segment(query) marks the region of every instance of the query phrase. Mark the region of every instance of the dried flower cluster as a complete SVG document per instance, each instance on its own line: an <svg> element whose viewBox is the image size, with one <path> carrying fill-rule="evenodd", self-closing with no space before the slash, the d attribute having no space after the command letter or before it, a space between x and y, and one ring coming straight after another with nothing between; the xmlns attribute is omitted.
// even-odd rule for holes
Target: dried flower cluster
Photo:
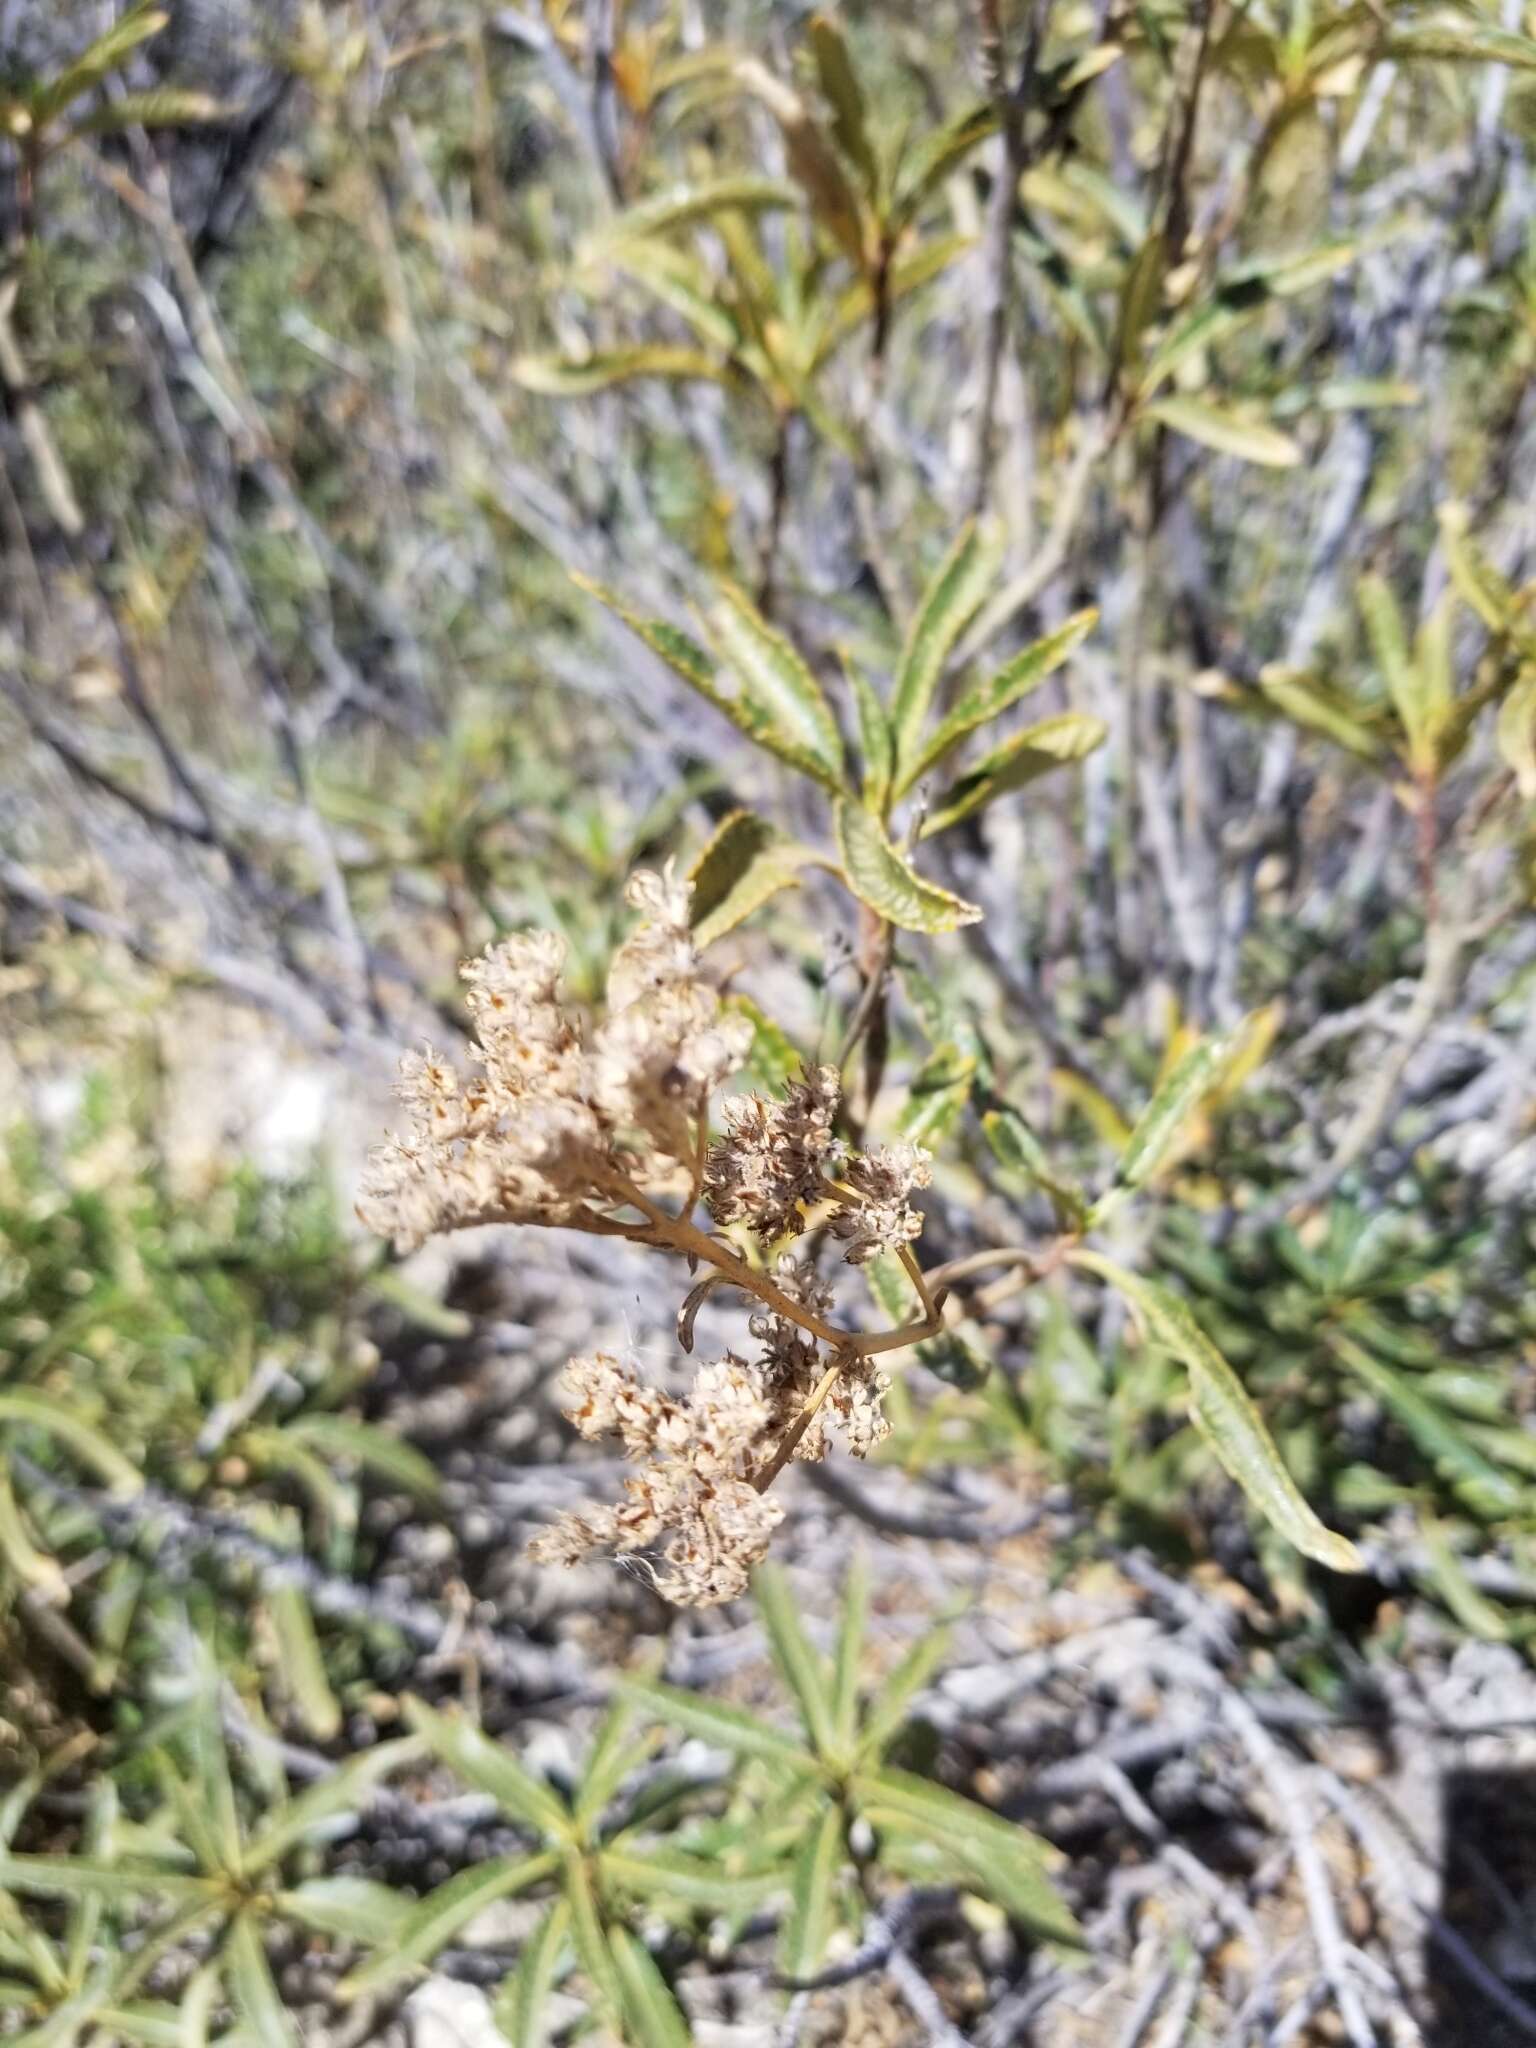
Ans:
<svg viewBox="0 0 1536 2048"><path fill-rule="evenodd" d="M406 1252L438 1232L491 1221L574 1225L610 1209L636 1189L675 1186L693 1150L692 1125L711 1093L741 1065L753 1038L749 1021L723 1011L717 993L701 980L688 925L689 885L643 871L631 878L626 899L645 915L611 963L606 1018L588 1043L557 1001L565 944L554 934L538 932L499 941L461 969L476 1030L478 1073L468 1081L431 1048L403 1060L397 1090L410 1112L409 1129L374 1152L358 1206L363 1220Z"/></svg>
<svg viewBox="0 0 1536 2048"><path fill-rule="evenodd" d="M923 1223L909 1196L930 1182L929 1156L907 1141L857 1154L836 1134L840 1081L836 1067L808 1067L780 1101L745 1093L723 1103L724 1135L707 1147L711 1095L745 1060L753 1031L703 979L688 920L690 888L667 874L635 874L626 897L643 917L610 964L605 1018L587 1034L559 1005L563 943L541 932L504 940L463 968L477 1040L471 1077L428 1048L403 1060L398 1089L409 1110L408 1128L373 1154L359 1209L365 1221L408 1251L436 1232L484 1222L539 1223L615 1234L704 1261L711 1272L685 1303L680 1340L690 1345L693 1310L710 1286L731 1285L758 1298L749 1326L760 1352L752 1363L730 1356L700 1368L687 1398L674 1401L607 1354L572 1362L573 1422L587 1438L615 1433L638 1468L618 1505L567 1515L537 1541L535 1556L568 1565L597 1547L625 1554L660 1551L655 1583L670 1599L701 1605L739 1594L783 1514L765 1488L788 1457L823 1458L833 1429L862 1457L889 1431L880 1405L890 1381L871 1353L909 1335L864 1340L831 1324L832 1291L810 1262L778 1248L824 1222L854 1265L911 1246ZM691 1211L701 1198L718 1226L746 1225L773 1264L754 1265L724 1238L696 1228Z"/></svg>

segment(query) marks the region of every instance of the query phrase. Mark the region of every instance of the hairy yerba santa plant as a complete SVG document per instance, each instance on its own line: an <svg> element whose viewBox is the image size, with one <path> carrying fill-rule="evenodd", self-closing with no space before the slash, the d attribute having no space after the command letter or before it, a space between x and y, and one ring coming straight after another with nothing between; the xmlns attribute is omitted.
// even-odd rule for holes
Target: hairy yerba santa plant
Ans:
<svg viewBox="0 0 1536 2048"><path fill-rule="evenodd" d="M986 1250L925 1274L912 1251L923 1222L910 1197L930 1180L930 1155L909 1140L862 1151L837 1134L841 1079L835 1066L806 1067L780 1099L738 1094L722 1104L723 1135L711 1141L711 1100L750 1053L753 1031L704 978L689 917L692 888L668 872L635 874L626 893L643 918L610 963L605 1018L585 1032L558 1002L563 943L545 932L508 938L463 967L477 1038L472 1078L429 1049L404 1060L398 1089L410 1109L410 1128L374 1153L359 1212L406 1251L437 1231L498 1221L575 1229L675 1252L709 1271L687 1293L677 1318L680 1343L690 1351L697 1308L714 1288L733 1287L753 1297L754 1360L728 1355L701 1368L681 1401L644 1382L634 1365L604 1354L572 1361L573 1421L584 1436L617 1435L637 1468L619 1505L568 1513L533 1546L536 1557L570 1565L598 1546L628 1555L664 1547L652 1575L666 1596L701 1605L740 1595L783 1515L769 1488L791 1458L824 1458L834 1428L861 1457L886 1435L884 1356L939 1335L947 1283L1002 1264L1033 1280L1068 1263L1120 1289L1153 1342L1177 1357L1189 1376L1193 1416L1230 1472L1292 1543L1338 1569L1356 1565L1354 1547L1319 1524L1289 1476L1241 1384L1175 1295L1122 1269L1080 1240L1150 1178L1191 1111L1219 1082L1232 1048L1211 1040L1184 1057L1132 1130L1112 1184L1047 1247ZM893 1253L915 1290L921 1318L867 1335L834 1322L833 1289L785 1241L826 1229L852 1265ZM757 1263L721 1233L744 1226ZM702 1202L717 1228L693 1221Z"/></svg>

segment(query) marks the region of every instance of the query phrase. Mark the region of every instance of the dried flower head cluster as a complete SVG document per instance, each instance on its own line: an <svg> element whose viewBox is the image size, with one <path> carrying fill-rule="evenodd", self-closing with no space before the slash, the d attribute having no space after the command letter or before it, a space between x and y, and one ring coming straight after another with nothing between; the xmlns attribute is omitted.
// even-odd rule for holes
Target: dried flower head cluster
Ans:
<svg viewBox="0 0 1536 2048"><path fill-rule="evenodd" d="M733 1286L757 1300L749 1325L759 1353L750 1364L731 1355L699 1369L688 1396L675 1401L605 1354L571 1363L575 1426L588 1438L615 1433L637 1466L620 1503L567 1515L536 1542L535 1556L570 1564L595 1548L660 1554L651 1567L660 1591L677 1601L703 1605L739 1594L783 1514L765 1489L788 1458L821 1459L835 1430L862 1457L889 1431L881 1406L890 1381L873 1354L931 1333L932 1304L925 1323L870 1339L832 1324L833 1294L811 1260L782 1250L783 1242L824 1224L856 1266L888 1250L905 1256L923 1224L909 1197L930 1182L929 1155L905 1141L860 1154L837 1134L840 1080L834 1066L807 1067L780 1100L742 1093L722 1105L723 1135L708 1145L710 1099L751 1050L752 1027L704 980L688 923L690 888L668 872L635 874L626 895L642 919L610 963L605 1016L587 1032L560 1006L561 940L540 932L500 941L462 969L476 1035L469 1076L429 1048L402 1061L398 1090L409 1111L408 1128L373 1154L358 1210L366 1222L408 1251L436 1232L486 1222L536 1223L592 1231L682 1253L710 1271L684 1304L679 1339L689 1348L695 1307L712 1287ZM764 1254L758 1263L720 1232L745 1225ZM702 1199L719 1229L706 1233L692 1219Z"/></svg>
<svg viewBox="0 0 1536 2048"><path fill-rule="evenodd" d="M373 1153L358 1207L363 1220L406 1252L438 1232L486 1222L574 1223L611 1209L633 1187L666 1189L687 1172L693 1124L711 1093L741 1065L753 1037L749 1021L722 1010L717 993L702 980L688 925L689 887L667 876L642 871L631 879L626 898L644 917L610 964L606 1018L587 1041L558 1003L564 941L542 931L501 940L461 969L475 1026L477 1073L467 1080L431 1048L403 1060L396 1090L409 1111L409 1128Z"/></svg>

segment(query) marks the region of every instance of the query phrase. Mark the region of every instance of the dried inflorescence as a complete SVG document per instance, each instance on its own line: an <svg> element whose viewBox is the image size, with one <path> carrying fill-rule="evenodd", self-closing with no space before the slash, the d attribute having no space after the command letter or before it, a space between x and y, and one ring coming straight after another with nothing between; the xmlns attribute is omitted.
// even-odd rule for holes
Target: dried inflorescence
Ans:
<svg viewBox="0 0 1536 2048"><path fill-rule="evenodd" d="M403 1060L397 1090L410 1112L409 1128L373 1153L358 1209L364 1221L408 1252L436 1232L487 1222L574 1224L623 1202L627 1187L668 1188L689 1170L693 1121L712 1092L739 1067L751 1044L751 1023L722 1009L717 993L702 980L688 925L689 888L670 877L641 872L631 879L627 899L644 913L643 921L614 957L608 979L608 1014L588 1043L558 1003L564 943L554 934L534 933L499 941L461 969L476 1030L478 1073L467 1080L431 1049Z"/></svg>
<svg viewBox="0 0 1536 2048"><path fill-rule="evenodd" d="M726 1241L696 1229L690 1211L702 1197L717 1225L747 1226L766 1253L824 1220L853 1264L909 1247L923 1226L909 1196L930 1181L929 1155L908 1141L853 1154L835 1131L841 1090L836 1067L807 1067L781 1100L743 1093L722 1105L723 1137L706 1146L711 1096L747 1057L753 1032L703 978L688 922L690 887L667 872L635 874L626 895L642 919L610 964L605 1017L587 1033L559 1005L563 942L542 932L502 940L463 968L476 1038L469 1077L429 1048L402 1061L398 1091L409 1110L408 1129L374 1153L359 1208L364 1220L408 1251L435 1232L485 1222L538 1223L612 1233L707 1262L714 1277L691 1292L679 1328L689 1345L694 1311L710 1284L738 1287L759 1299L749 1326L760 1350L753 1363L730 1356L700 1368L688 1396L674 1401L607 1354L571 1363L575 1425L587 1438L616 1433L638 1468L618 1505L569 1514L536 1541L534 1556L568 1565L597 1547L626 1555L659 1550L657 1588L675 1601L703 1605L739 1594L783 1513L765 1490L787 1458L821 1459L836 1428L859 1457L889 1433L881 1402L890 1380L868 1352L892 1341L843 1336L831 1322L832 1292L810 1260L782 1251L771 1268L754 1266Z"/></svg>
<svg viewBox="0 0 1536 2048"><path fill-rule="evenodd" d="M750 1474L764 1452L772 1415L758 1374L731 1357L701 1368L685 1401L673 1401L639 1379L634 1367L604 1354L572 1361L566 1379L579 1398L571 1419L588 1439L616 1433L640 1469L625 1482L623 1502L569 1513L533 1542L529 1554L541 1562L572 1565L596 1547L625 1555L654 1548L672 1531L653 1576L659 1592L680 1604L704 1605L735 1597L746 1589L751 1567L761 1558L784 1512L777 1502L755 1488Z"/></svg>

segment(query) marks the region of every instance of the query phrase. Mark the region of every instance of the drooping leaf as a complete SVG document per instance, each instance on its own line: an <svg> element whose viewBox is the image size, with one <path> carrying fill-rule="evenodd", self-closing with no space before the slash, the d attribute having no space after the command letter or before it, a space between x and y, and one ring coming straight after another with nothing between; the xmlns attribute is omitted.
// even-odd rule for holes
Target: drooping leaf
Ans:
<svg viewBox="0 0 1536 2048"><path fill-rule="evenodd" d="M1220 453L1263 466L1281 468L1295 467L1302 460L1302 449L1290 435L1250 415L1190 397L1179 396L1158 399L1144 409L1143 416Z"/></svg>
<svg viewBox="0 0 1536 2048"><path fill-rule="evenodd" d="M905 772L895 792L897 797L940 762L967 735L1010 708L1060 667L1098 621L1098 608L1090 607L1076 614L1057 630L1015 655L986 682L969 691L935 729Z"/></svg>
<svg viewBox="0 0 1536 2048"><path fill-rule="evenodd" d="M903 929L934 933L946 932L981 919L982 910L923 878L889 840L879 821L860 805L844 799L836 806L835 823L844 874L853 893L889 922Z"/></svg>
<svg viewBox="0 0 1536 2048"><path fill-rule="evenodd" d="M1338 1571L1358 1571L1365 1568L1355 1545L1320 1522L1292 1479L1262 1417L1237 1376L1195 1320L1187 1305L1167 1288L1129 1272L1094 1252L1076 1251L1068 1255L1073 1263L1095 1273L1118 1290L1136 1313L1149 1340L1175 1357L1189 1374L1192 1417L1226 1471L1265 1517L1303 1554Z"/></svg>
<svg viewBox="0 0 1536 2048"><path fill-rule="evenodd" d="M1040 720L1004 742L966 771L941 796L923 825L922 838L948 828L999 797L1026 786L1062 766L1082 759L1102 745L1109 732L1105 721L1092 714L1068 711Z"/></svg>
<svg viewBox="0 0 1536 2048"><path fill-rule="evenodd" d="M693 2038L679 2006L648 1948L624 1926L609 1929L609 1943L629 2024L627 2034L637 2048L692 2048Z"/></svg>
<svg viewBox="0 0 1536 2048"><path fill-rule="evenodd" d="M1440 21L1392 30L1383 46L1386 57L1400 61L1431 60L1443 62L1498 63L1525 70L1536 69L1536 39L1461 15L1447 13Z"/></svg>
<svg viewBox="0 0 1536 2048"><path fill-rule="evenodd" d="M836 1885L845 1861L843 1812L835 1802L827 1801L813 1824L807 1827L793 1870L790 1914L784 1925L780 1948L780 1970L791 1981L812 1977L820 1968L833 1927Z"/></svg>
<svg viewBox="0 0 1536 2048"><path fill-rule="evenodd" d="M505 1980L493 2007L494 2020L513 2048L542 2048L545 2040L544 2013L569 1929L570 1906L563 1896L551 1906L533 1934L526 1938L515 1970Z"/></svg>
<svg viewBox="0 0 1536 2048"><path fill-rule="evenodd" d="M719 586L720 600L710 615L711 628L722 655L739 676L747 697L764 707L801 757L816 763L819 779L836 794L844 788L843 747L836 721L818 682L790 642L766 621L746 593L728 581Z"/></svg>
<svg viewBox="0 0 1536 2048"><path fill-rule="evenodd" d="M702 949L734 929L780 891L794 885L802 866L819 858L813 850L786 838L775 826L748 810L733 811L720 825L689 871L694 890L690 909L695 940Z"/></svg>
<svg viewBox="0 0 1536 2048"><path fill-rule="evenodd" d="M716 661L687 634L664 620L634 613L613 592L574 571L571 580L602 602L685 682L718 709L750 739L791 766L838 790L842 784L830 779L824 756L808 749L798 735L799 722L783 723L772 705L745 688L734 692L721 681Z"/></svg>
<svg viewBox="0 0 1536 2048"><path fill-rule="evenodd" d="M500 1857L462 1870L414 1905L408 1918L390 1930L388 1946L379 1950L368 1962L352 1970L336 1987L336 1995L344 2002L377 1995L403 1977L425 1967L454 1934L490 1904L530 1888L551 1876L559 1867L559 1858L552 1852L526 1857Z"/></svg>
<svg viewBox="0 0 1536 2048"><path fill-rule="evenodd" d="M926 587L908 629L893 685L890 714L896 749L898 794L911 780L911 766L923 749L923 730L947 659L992 586L1001 557L1001 543L998 534L969 521L961 530Z"/></svg>

